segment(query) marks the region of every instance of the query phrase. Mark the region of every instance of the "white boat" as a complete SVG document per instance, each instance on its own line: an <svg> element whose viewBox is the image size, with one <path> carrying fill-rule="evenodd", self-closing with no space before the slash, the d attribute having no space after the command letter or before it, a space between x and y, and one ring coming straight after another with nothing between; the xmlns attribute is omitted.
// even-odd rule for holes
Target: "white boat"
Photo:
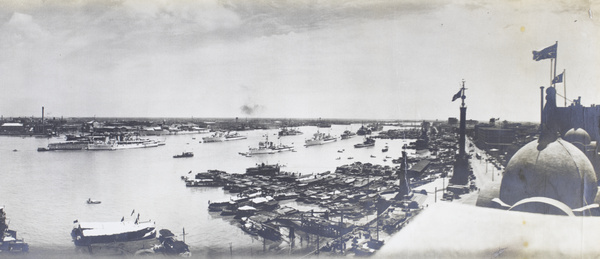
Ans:
<svg viewBox="0 0 600 259"><path fill-rule="evenodd" d="M87 145L87 149L90 150L95 151L100 150L116 150L116 141L104 140L106 141L97 140Z"/></svg>
<svg viewBox="0 0 600 259"><path fill-rule="evenodd" d="M76 221L71 234L74 242L76 246L88 246L92 244L103 243L125 242L138 240L151 239L156 237L156 231L154 222L138 222L137 220L134 222L127 221L115 222L80 222Z"/></svg>
<svg viewBox="0 0 600 259"><path fill-rule="evenodd" d="M317 133L315 133L311 139L309 139L305 140L305 146L321 145L324 144L331 143L337 141L337 137L333 136L329 134L321 133L318 130Z"/></svg>
<svg viewBox="0 0 600 259"><path fill-rule="evenodd" d="M127 137L115 139L106 137L103 139L97 140L87 145L87 150L109 150L128 149L139 148L158 147L160 142L154 140L137 138L133 137Z"/></svg>
<svg viewBox="0 0 600 259"><path fill-rule="evenodd" d="M202 138L202 142L205 143L217 142L221 142L225 141L225 136L223 132L216 132L210 136L204 137Z"/></svg>
<svg viewBox="0 0 600 259"><path fill-rule="evenodd" d="M239 153L246 156L249 156L261 154L272 154L280 152L289 151L293 151L294 147L292 146L285 145L281 143L280 143L276 145L268 139L268 134L266 134L265 137L265 141L261 141L259 142L259 146L255 148L249 148L249 151L246 153Z"/></svg>
<svg viewBox="0 0 600 259"><path fill-rule="evenodd" d="M225 136L225 141L231 141L236 140L247 139L247 136L241 135L237 132L232 132L234 133L227 133Z"/></svg>

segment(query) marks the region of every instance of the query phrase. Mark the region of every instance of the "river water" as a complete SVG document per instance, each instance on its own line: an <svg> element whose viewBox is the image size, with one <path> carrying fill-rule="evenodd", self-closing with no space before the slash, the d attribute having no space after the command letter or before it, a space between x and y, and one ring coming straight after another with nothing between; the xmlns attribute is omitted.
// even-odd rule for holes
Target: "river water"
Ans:
<svg viewBox="0 0 600 259"><path fill-rule="evenodd" d="M299 127L304 134L277 139L277 129L239 132L249 139L216 143L200 143L204 134L158 136L153 138L166 141L166 145L154 148L110 151L71 151L37 152L37 147L44 147L53 142L61 142L65 138L0 137L0 204L5 206L10 225L30 246L30 255L70 255L76 253L70 235L74 220L85 221L118 221L123 217L132 220L140 213L140 220L155 220L158 229L166 228L181 236L184 228L186 233L185 239L194 255L204 257L218 257L232 254L240 256L249 255L248 251L262 251L262 243L247 235L229 220L207 211L208 202L229 200L230 194L217 187L186 188L180 176L187 175L192 176L198 172L215 169L233 173L244 173L246 168L254 166L258 163L278 163L284 166L281 170L306 174L334 171L337 166L358 161L393 166L390 157L384 162L385 155L397 159L401 154L401 147L409 140L377 140L375 147L356 149L352 146L363 141L361 136L320 146L303 147L304 140L316 132L317 127ZM271 141L295 146L297 151L245 157L238 154L258 145L266 133ZM323 128L318 130L339 136L346 129L356 131L361 125L333 125L331 129ZM184 151L192 151L195 157L175 159L172 156ZM89 198L101 200L102 204L90 205L85 202ZM385 154L380 151L387 143L390 151ZM337 151L344 149L343 154ZM293 202L286 205L297 205Z"/></svg>

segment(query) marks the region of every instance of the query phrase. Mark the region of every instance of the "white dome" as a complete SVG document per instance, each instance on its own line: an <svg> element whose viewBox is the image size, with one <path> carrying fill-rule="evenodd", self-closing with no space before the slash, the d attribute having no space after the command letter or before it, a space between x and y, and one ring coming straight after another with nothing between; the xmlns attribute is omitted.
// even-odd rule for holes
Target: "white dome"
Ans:
<svg viewBox="0 0 600 259"><path fill-rule="evenodd" d="M513 205L517 202L526 198L537 197L545 197L557 200L565 204L573 210L593 203L598 190L596 176L592 164L583 152L570 143L560 138L548 144L545 148L538 150L538 141L532 141L520 149L508 163L502 181L500 189L500 198L505 204ZM519 210L538 213L549 213L550 208L545 204L534 203L520 206Z"/></svg>

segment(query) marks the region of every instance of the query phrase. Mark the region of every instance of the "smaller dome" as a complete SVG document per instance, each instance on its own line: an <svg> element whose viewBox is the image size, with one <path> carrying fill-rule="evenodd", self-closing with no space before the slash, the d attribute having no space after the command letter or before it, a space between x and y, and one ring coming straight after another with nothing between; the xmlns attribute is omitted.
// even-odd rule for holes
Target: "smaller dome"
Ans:
<svg viewBox="0 0 600 259"><path fill-rule="evenodd" d="M584 145L586 145L590 144L591 140L590 136L584 129L580 128L572 128L565 133L563 139L571 143L580 143Z"/></svg>

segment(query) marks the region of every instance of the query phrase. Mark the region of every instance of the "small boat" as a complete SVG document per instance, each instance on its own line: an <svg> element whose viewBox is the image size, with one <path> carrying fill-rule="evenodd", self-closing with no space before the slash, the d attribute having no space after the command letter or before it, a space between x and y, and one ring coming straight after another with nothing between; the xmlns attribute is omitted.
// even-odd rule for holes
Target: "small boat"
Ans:
<svg viewBox="0 0 600 259"><path fill-rule="evenodd" d="M353 157L348 157L348 159L353 159Z"/></svg>
<svg viewBox="0 0 600 259"><path fill-rule="evenodd" d="M182 154L176 155L172 157L174 158L181 158L192 157L194 156L193 152L182 152Z"/></svg>
<svg viewBox="0 0 600 259"><path fill-rule="evenodd" d="M87 201L87 204L100 204L101 202L102 201L96 200L92 200L90 197Z"/></svg>
<svg viewBox="0 0 600 259"><path fill-rule="evenodd" d="M387 152L388 150L388 146L386 145L382 150L382 152Z"/></svg>

